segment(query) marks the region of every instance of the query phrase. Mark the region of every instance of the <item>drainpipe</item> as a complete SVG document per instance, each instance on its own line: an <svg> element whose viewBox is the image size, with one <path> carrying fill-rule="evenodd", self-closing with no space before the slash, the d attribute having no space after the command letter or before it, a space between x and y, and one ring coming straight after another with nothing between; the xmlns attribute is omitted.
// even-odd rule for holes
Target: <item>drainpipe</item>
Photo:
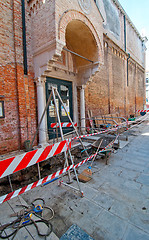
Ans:
<svg viewBox="0 0 149 240"><path fill-rule="evenodd" d="M127 49L126 48L127 45L126 42L127 44L126 39L126 17L124 14L124 47L125 53ZM128 61L130 57L130 55L128 52L127 61L127 88L128 86L129 82L128 84L129 79L128 74L128 62L130 61Z"/></svg>
<svg viewBox="0 0 149 240"><path fill-rule="evenodd" d="M126 16L124 14L124 49L126 53Z"/></svg>
<svg viewBox="0 0 149 240"><path fill-rule="evenodd" d="M128 73L129 75L128 70L128 62L130 61L128 61L130 57L130 54L128 52L127 63L127 88L129 83L130 82L128 82L129 80Z"/></svg>
<svg viewBox="0 0 149 240"><path fill-rule="evenodd" d="M27 63L27 56L26 41L26 33L25 18L25 2L26 1L22 0L22 27L23 41L23 56L24 70L24 74L26 75L28 74Z"/></svg>

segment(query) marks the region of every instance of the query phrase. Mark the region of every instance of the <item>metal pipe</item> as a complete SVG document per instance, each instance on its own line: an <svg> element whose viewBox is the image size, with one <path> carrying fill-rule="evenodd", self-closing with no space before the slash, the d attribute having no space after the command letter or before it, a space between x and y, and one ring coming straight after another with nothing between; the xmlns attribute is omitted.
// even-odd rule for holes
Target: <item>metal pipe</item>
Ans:
<svg viewBox="0 0 149 240"><path fill-rule="evenodd" d="M110 116L112 117L108 116L109 117L105 119L113 118L117 119L121 119L127 122L126 118L122 117L114 117Z"/></svg>
<svg viewBox="0 0 149 240"><path fill-rule="evenodd" d="M117 119L121 119L125 121L126 122L127 122L126 118L122 117L112 117L108 116L110 117L104 119L102 118L104 120L109 120L107 119L112 118L113 120L113 118ZM94 120L101 120L95 117L96 119ZM85 119L89 120L89 118L85 118ZM93 119L92 118L92 120L93 120Z"/></svg>
<svg viewBox="0 0 149 240"><path fill-rule="evenodd" d="M106 119L103 118L99 119L101 118L96 118L96 120L107 120L112 121L117 124L118 124L114 119L110 119L104 118ZM90 120L87 118L86 118L86 119ZM82 127L81 126L81 128L82 128Z"/></svg>
<svg viewBox="0 0 149 240"><path fill-rule="evenodd" d="M71 188L77 191L81 192L81 196L83 196L83 192L81 190L74 187L70 185L69 185L66 183L62 181L59 183L62 184Z"/></svg>
<svg viewBox="0 0 149 240"><path fill-rule="evenodd" d="M11 181L10 175L8 175L8 179L11 190L13 192L12 182Z"/></svg>
<svg viewBox="0 0 149 240"><path fill-rule="evenodd" d="M41 178L40 166L38 162L37 165L38 171L39 181Z"/></svg>
<svg viewBox="0 0 149 240"><path fill-rule="evenodd" d="M26 75L28 74L27 63L27 55L26 40L26 33L25 18L25 2L26 1L22 0L22 24L23 38L23 56L24 70L24 74Z"/></svg>
<svg viewBox="0 0 149 240"><path fill-rule="evenodd" d="M55 95L55 91L54 93L55 88L52 87L53 101L54 99L55 108L56 112L59 125L60 132L62 141L64 140L63 132L62 129L61 122L58 109L57 107ZM64 152L65 158L65 162L68 168L69 165L67 155L65 150ZM72 182L70 172L68 169L68 175L69 183L71 183Z"/></svg>
<svg viewBox="0 0 149 240"><path fill-rule="evenodd" d="M76 131L73 131L63 134L65 136L69 135L75 132Z"/></svg>
<svg viewBox="0 0 149 240"><path fill-rule="evenodd" d="M63 106L68 118L69 118L69 120L71 123L77 135L78 138L79 136L78 132L76 128L77 127L75 127L73 122L67 111L65 106L57 90L56 91L56 92L61 102L61 103ZM81 139L79 139L84 150L85 150L85 148ZM87 151L85 151L86 154L89 158L89 153L88 155Z"/></svg>
<svg viewBox="0 0 149 240"><path fill-rule="evenodd" d="M128 52L127 63L127 87L129 83L129 78L128 65L128 61L130 57L130 54Z"/></svg>
<svg viewBox="0 0 149 240"><path fill-rule="evenodd" d="M124 49L126 53L126 16L124 14Z"/></svg>
<svg viewBox="0 0 149 240"><path fill-rule="evenodd" d="M92 63L94 63L94 61L90 60L85 57L78 54L68 49L64 48L62 49L66 51L67 51L75 55L88 61Z"/></svg>

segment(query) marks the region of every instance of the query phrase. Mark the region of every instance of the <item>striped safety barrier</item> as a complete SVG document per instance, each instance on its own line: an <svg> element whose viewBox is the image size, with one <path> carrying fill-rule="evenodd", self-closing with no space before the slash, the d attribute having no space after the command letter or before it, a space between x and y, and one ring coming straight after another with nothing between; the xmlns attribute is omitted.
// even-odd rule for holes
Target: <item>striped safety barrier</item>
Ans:
<svg viewBox="0 0 149 240"><path fill-rule="evenodd" d="M61 122L61 127L73 127L71 123L69 122L63 122L62 124ZM55 127L59 128L59 123L51 123L50 127L51 125L51 128L57 128ZM74 123L74 126L77 127L77 123Z"/></svg>
<svg viewBox="0 0 149 240"><path fill-rule="evenodd" d="M6 177L7 176L11 174L26 168L35 164L43 161L58 154L68 150L68 147L70 150L72 140L89 136L100 134L111 131L117 131L118 128L113 128L115 129L109 129L95 133L84 135L70 139L65 140L58 143L53 144L45 147L46 148L41 148L25 153L0 161L0 178Z"/></svg>
<svg viewBox="0 0 149 240"><path fill-rule="evenodd" d="M71 139L68 139L63 141L44 147L46 148L41 148L25 153L0 161L0 178L2 178L18 171L28 167L45 160L58 154L68 150L68 148L71 148Z"/></svg>
<svg viewBox="0 0 149 240"><path fill-rule="evenodd" d="M79 167L85 163L90 160L99 153L96 153L85 159L79 163L75 165L74 164L67 167L54 173L39 180L26 186L21 188L17 190L0 197L0 204L5 202L9 200L26 192L47 182L55 178L60 176L60 175L65 173L73 168L75 168ZM99 152L101 152L103 151L110 146L114 144L119 135L117 135L117 137L112 142Z"/></svg>
<svg viewBox="0 0 149 240"><path fill-rule="evenodd" d="M28 191L49 181L56 177L57 177L66 172L74 167L74 165L70 165L72 166L69 166L63 169L58 171L55 173L45 177L37 181L26 186L24 186L24 187L12 192L0 197L0 204L5 202L11 199L24 193Z"/></svg>
<svg viewBox="0 0 149 240"><path fill-rule="evenodd" d="M139 113L140 112L149 112L149 110L139 110L135 111Z"/></svg>
<svg viewBox="0 0 149 240"><path fill-rule="evenodd" d="M78 136L80 137L77 136L71 139L74 140L86 137L93 136L104 133L112 131L110 132L115 131L116 131L122 126L119 126L115 128L110 128L112 129L109 128L103 131L98 132L94 133L92 133L84 135Z"/></svg>

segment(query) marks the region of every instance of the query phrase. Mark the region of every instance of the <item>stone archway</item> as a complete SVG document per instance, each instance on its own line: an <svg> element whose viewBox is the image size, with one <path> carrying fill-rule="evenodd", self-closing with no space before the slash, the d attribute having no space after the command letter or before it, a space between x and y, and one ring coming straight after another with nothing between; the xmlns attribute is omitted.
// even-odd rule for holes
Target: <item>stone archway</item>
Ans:
<svg viewBox="0 0 149 240"><path fill-rule="evenodd" d="M65 33L65 39L67 48L75 53L79 54L81 56L78 56L74 55L75 61L76 66L78 74L78 85L80 85L84 84L88 81L90 77L98 68L100 59L99 50L96 40L94 36L88 26L83 22L79 20L75 19L68 23Z"/></svg>
<svg viewBox="0 0 149 240"><path fill-rule="evenodd" d="M98 35L93 25L90 21L85 15L78 11L74 10L71 10L64 12L59 21L58 28L58 38L59 42L64 43L65 46L66 40L65 38L66 34L66 30L68 26L68 24L75 20L84 23L88 28L91 33L94 37L98 50L98 55L99 59L97 59L101 62L103 62L103 56L102 49L102 45Z"/></svg>
<svg viewBox="0 0 149 240"><path fill-rule="evenodd" d="M61 79L70 81L71 76L70 75L71 73L63 68L62 70L62 65L57 66L59 60L62 56L64 51L70 50L92 61L88 61L72 53L72 58L75 63L76 68L75 77L76 81L73 89L77 92L77 86L80 90L80 108L81 118L85 118L85 98L84 87L88 80L92 77L95 72L97 72L101 64L103 64L103 52L102 45L100 41L99 37L93 25L87 17L80 12L73 10L68 11L64 12L59 21L58 26L57 33L55 37L55 44L51 46L51 50L47 51L41 55L42 59L42 66L40 67L41 71L40 78L44 78L44 81L46 81L46 76L52 76L54 70L54 77L57 78L58 74L64 71L63 77L58 77ZM40 143L45 142L46 140L46 136L42 137L43 133L40 130L39 135ZM81 121L81 125L84 129L85 125L85 120ZM42 91L45 92L44 86L41 82L42 87ZM46 126L46 119L43 125ZM39 105L41 100L39 95ZM76 106L77 99L74 104ZM41 62L41 59L37 62ZM47 58L49 59L47 63ZM77 114L77 108L76 111Z"/></svg>
<svg viewBox="0 0 149 240"><path fill-rule="evenodd" d="M77 86L79 87L80 91L80 111L81 119L85 119L85 88L84 86L94 73L98 71L99 67L102 62L103 58L102 57L102 49L100 41L96 31L95 30L93 26L86 16L85 17L82 13L75 11L68 11L67 13L63 14L62 18L60 19L59 26L59 32L58 36L60 41L65 41L65 45L67 49L73 52L77 71ZM85 120L81 120L81 127L85 129ZM74 55L77 54L79 55Z"/></svg>

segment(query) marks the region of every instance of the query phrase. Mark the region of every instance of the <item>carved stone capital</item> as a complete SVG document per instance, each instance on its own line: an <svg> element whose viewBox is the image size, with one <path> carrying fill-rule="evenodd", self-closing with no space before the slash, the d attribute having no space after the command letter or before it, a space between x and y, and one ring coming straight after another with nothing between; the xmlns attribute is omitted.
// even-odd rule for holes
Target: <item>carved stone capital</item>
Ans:
<svg viewBox="0 0 149 240"><path fill-rule="evenodd" d="M45 86L44 85L46 81L46 78L44 77L39 77L35 79L35 80L37 87L41 86Z"/></svg>

